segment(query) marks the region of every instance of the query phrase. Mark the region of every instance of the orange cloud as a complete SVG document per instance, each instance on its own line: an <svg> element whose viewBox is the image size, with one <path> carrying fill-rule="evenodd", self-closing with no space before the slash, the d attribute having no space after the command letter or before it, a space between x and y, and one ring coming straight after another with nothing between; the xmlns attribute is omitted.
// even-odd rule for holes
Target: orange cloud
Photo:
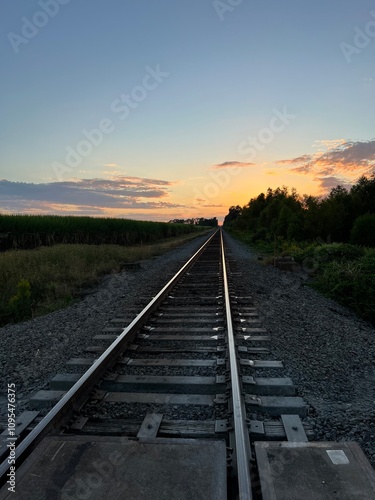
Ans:
<svg viewBox="0 0 375 500"><path fill-rule="evenodd" d="M359 177L363 175L370 175L375 172L375 140L367 141L345 141L340 139L333 141L319 141L318 147L326 147L325 151L321 150L311 155L304 155L295 158L277 161L278 164L292 167L289 172L301 174L314 174L314 180L319 180L321 187L325 189L333 187L333 183L349 186Z"/></svg>

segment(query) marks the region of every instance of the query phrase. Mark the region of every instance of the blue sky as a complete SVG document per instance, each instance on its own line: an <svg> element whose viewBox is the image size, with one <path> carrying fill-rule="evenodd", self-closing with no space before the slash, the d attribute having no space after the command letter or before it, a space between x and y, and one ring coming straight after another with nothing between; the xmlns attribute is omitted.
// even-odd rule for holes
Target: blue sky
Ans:
<svg viewBox="0 0 375 500"><path fill-rule="evenodd" d="M161 220L192 215L223 216L231 204L243 204L267 188L285 184L303 193L322 194L336 183L348 185L361 175L373 171L375 157L374 122L375 98L375 4L366 0L284 1L220 0L100 0L3 0L0 24L2 72L0 151L0 211L9 212L46 213L86 213ZM74 150L79 159L73 166L67 152ZM97 143L79 149L79 144L89 139ZM249 137L259 138L255 149L248 144ZM90 135L91 130L102 127L107 131ZM277 123L277 130L270 131L270 123ZM290 116L282 121L278 116Z"/></svg>

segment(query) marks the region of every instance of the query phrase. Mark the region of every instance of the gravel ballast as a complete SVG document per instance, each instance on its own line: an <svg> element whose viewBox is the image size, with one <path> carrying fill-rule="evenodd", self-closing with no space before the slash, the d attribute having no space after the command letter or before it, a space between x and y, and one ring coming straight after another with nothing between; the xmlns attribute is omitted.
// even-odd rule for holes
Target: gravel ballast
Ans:
<svg viewBox="0 0 375 500"><path fill-rule="evenodd" d="M65 372L65 363L70 358L94 356L83 351L88 345L92 345L94 336L102 333L105 327L112 326L109 321L118 316L125 316L127 310L136 307L141 310L140 304L145 305L169 280L202 244L208 236L198 236L187 243L164 254L141 262L140 270L127 270L104 277L99 285L88 292L83 299L68 308L25 322L0 328L0 360L1 378L0 401L0 428L5 428L7 401L7 383L16 383L17 408L16 413L18 415L27 408L27 400L38 390L47 389L50 379L57 373Z"/></svg>
<svg viewBox="0 0 375 500"><path fill-rule="evenodd" d="M270 337L271 358L283 361L285 366L284 375L291 377L298 389L300 394L309 405L309 415L306 419L314 431L316 440L349 440L358 442L375 468L375 327L361 320L351 311L324 297L307 285L310 279L306 273L281 271L271 266L265 266L258 262L257 255L244 244L234 239L226 233L226 242L232 258L237 260L236 271L242 272L242 285L254 299L254 304L257 308Z"/></svg>
<svg viewBox="0 0 375 500"><path fill-rule="evenodd" d="M226 233L226 242L232 258L237 260L237 271L242 272L242 285L253 298L263 323L271 338L271 359L283 361L285 366L282 375L290 376L298 387L299 393L309 405L309 414L306 420L314 431L317 440L353 440L359 443L375 467L375 329L338 304L320 295L308 286L309 277L305 274L285 272L260 264L255 253ZM6 390L8 383L16 383L18 415L26 408L28 398L38 390L48 388L49 380L57 373L65 372L65 362L72 357L84 357L83 349L92 343L93 336L101 333L114 317L123 316L126 311L156 294L160 289L202 243L206 236L200 236L192 241L163 255L142 262L140 270L123 272L105 277L102 282L79 302L65 309L30 321L0 329L1 395L0 399L1 427L5 428Z"/></svg>

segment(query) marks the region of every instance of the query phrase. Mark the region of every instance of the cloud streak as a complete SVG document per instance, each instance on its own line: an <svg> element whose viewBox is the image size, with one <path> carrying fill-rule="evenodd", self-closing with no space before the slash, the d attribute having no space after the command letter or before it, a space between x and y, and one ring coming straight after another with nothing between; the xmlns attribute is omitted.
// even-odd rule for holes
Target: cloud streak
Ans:
<svg viewBox="0 0 375 500"><path fill-rule="evenodd" d="M107 210L113 209L117 210L126 209L145 209L149 210L182 207L182 205L171 203L167 200L170 188L175 182L162 180L127 176L117 176L112 179L79 179L68 181L38 184L19 182L13 182L5 180L0 181L0 205L2 209L12 212L30 212L41 211L65 212L101 214Z"/></svg>
<svg viewBox="0 0 375 500"><path fill-rule="evenodd" d="M234 168L238 167L242 168L251 167L257 165L254 163L245 162L233 161L225 161L225 162L218 164L212 166L211 168L215 169L228 168Z"/></svg>

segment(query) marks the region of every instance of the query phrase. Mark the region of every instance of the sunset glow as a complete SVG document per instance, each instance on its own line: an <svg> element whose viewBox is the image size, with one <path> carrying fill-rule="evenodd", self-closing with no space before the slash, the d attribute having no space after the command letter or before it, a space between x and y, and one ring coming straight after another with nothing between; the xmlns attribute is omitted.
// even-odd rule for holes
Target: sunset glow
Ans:
<svg viewBox="0 0 375 500"><path fill-rule="evenodd" d="M366 0L355 2L348 0L318 1L309 4L295 0L280 2L273 0L256 3L246 0L221 11L216 2L198 0L172 2L140 0L136 2L57 2L56 14L52 16L43 8L44 2L6 1L7 15L0 20L3 43L0 50L3 63L2 92L0 211L6 213L70 214L160 220L203 216L223 218L231 205L243 205L259 193L278 186L295 187L300 194L325 195L338 184L348 188L362 175L371 175L375 170L375 37L369 27L375 16L373 2ZM363 33L360 45L357 30Z"/></svg>

